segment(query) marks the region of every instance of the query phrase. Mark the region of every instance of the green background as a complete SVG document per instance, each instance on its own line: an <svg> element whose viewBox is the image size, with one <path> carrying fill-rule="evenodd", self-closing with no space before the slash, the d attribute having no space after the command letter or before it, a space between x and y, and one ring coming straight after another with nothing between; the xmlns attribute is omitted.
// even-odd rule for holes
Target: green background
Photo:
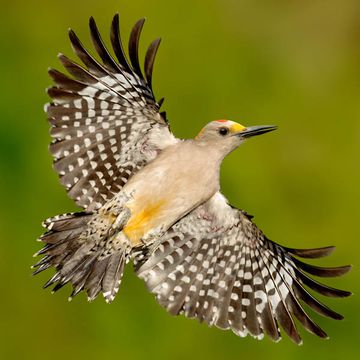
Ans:
<svg viewBox="0 0 360 360"><path fill-rule="evenodd" d="M319 261L322 265L351 263L356 266L348 276L326 282L359 293L359 229L360 71L360 2L356 0L304 0L300 1L242 0L151 0L115 1L105 0L13 1L1 4L0 21L0 190L0 358L8 359L246 359L250 356L255 359L354 359L359 357L359 299L356 295L347 299L324 299L346 318L341 322L314 316L331 336L328 342L301 331L305 344L300 348L286 338L276 345L267 339L260 342L250 338L240 339L230 332L206 327L183 317L171 317L156 302L129 266L116 301L109 306L100 298L90 305L83 294L68 303L69 287L54 295L40 288L51 273L30 277L31 256L41 245L34 240L42 233L41 220L53 215L76 210L51 167L51 158L47 151L49 136L43 106L48 100L44 90L51 82L46 72L48 66L60 67L56 58L58 51L72 56L66 32L70 25L89 46L87 23L89 16L94 15L107 41L110 22L114 12L121 12L123 36L127 40L130 28L139 17L147 16L141 50L155 37L163 37L154 72L154 88L158 97L166 96L164 105L176 136L193 137L205 123L215 119L228 118L247 125L278 124L279 131L249 141L225 160L221 178L223 191L232 203L256 215L255 221L272 240L294 247L338 246L332 258Z"/></svg>

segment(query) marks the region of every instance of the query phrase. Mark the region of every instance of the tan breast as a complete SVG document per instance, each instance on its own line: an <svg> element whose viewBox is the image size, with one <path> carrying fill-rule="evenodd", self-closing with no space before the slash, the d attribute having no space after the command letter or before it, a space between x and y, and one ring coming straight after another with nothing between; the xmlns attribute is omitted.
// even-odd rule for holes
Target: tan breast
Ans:
<svg viewBox="0 0 360 360"><path fill-rule="evenodd" d="M123 189L133 197L126 205L131 210L131 215L123 231L134 246L140 245L142 238L151 231L161 226L166 230L175 222L194 208L210 198L219 189L219 161L213 156L209 156L209 151L189 142L183 142L164 151L153 161L133 177Z"/></svg>

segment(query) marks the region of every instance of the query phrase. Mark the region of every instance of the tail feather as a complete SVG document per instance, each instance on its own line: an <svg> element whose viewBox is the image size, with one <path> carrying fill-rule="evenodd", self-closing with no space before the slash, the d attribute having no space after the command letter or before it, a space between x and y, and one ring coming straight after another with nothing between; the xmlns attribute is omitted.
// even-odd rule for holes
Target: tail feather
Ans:
<svg viewBox="0 0 360 360"><path fill-rule="evenodd" d="M48 219L43 222L43 226L49 230L60 231L68 230L73 229L80 228L87 225L87 223L92 214L84 212L77 213L69 213L61 215L56 216Z"/></svg>
<svg viewBox="0 0 360 360"><path fill-rule="evenodd" d="M84 287L87 280L91 272L93 264L96 262L96 258L92 256L84 266L82 271L77 272L74 276L72 280L73 291L72 292L69 298L69 301L71 301L73 297L74 297L80 292L84 290Z"/></svg>
<svg viewBox="0 0 360 360"><path fill-rule="evenodd" d="M101 291L107 302L113 301L118 290L124 269L129 257L129 253L124 247L114 248L106 248L107 241L114 235L110 232L97 240L91 236L92 232L91 225L92 221L96 215L91 213L81 212L61 215L45 220L43 224L48 231L40 237L40 241L44 242L45 246L34 255L44 255L44 257L33 266L35 275L51 267L56 269L55 275L45 283L44 288L54 285L52 292L55 292L68 283L72 284L73 290L69 298L69 301L81 291L86 291L89 301L93 300Z"/></svg>
<svg viewBox="0 0 360 360"><path fill-rule="evenodd" d="M126 260L125 256L120 253L112 256L109 261L106 272L103 279L102 283L103 295L107 302L112 302L115 297L120 285L121 281Z"/></svg>

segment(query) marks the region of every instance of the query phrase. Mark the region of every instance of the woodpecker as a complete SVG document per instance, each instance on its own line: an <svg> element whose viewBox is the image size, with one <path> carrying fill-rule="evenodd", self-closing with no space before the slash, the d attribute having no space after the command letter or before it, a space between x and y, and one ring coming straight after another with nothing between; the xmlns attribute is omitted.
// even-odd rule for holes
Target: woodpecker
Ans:
<svg viewBox="0 0 360 360"><path fill-rule="evenodd" d="M38 239L46 245L34 255L44 255L34 266L36 274L48 268L55 268L56 272L43 287L53 286L54 293L68 283L72 286L71 299L81 291L86 292L90 302L101 292L108 303L112 302L119 288L125 265L132 259L137 274L162 306L174 315L182 314L222 329L230 329L239 336L250 335L260 340L266 333L274 342L281 339L279 327L298 345L302 342L295 324L296 318L309 332L326 339L326 334L304 310L303 303L320 314L335 319L342 319L341 315L319 302L307 289L332 297L347 297L350 292L329 287L308 276L331 277L343 275L350 270L350 266L332 267L319 267L302 262L299 258L319 258L330 254L335 247L299 249L282 246L267 238L252 221L252 216L230 205L220 191L219 176L222 159L249 138L275 130L276 126L245 126L229 120L212 121L203 128L194 139L178 139L171 133L165 112L159 111L163 100L156 101L152 87L152 74L154 61L161 39L153 41L146 52L144 70L140 66L138 54L139 39L145 19L138 20L131 32L127 57L120 40L119 17L117 13L112 20L110 36L114 57L106 48L93 17L89 23L92 43L101 61L93 57L85 48L73 31L69 29L69 37L74 51L84 65L80 65L61 54L57 56L69 75L50 68L49 73L56 85L46 90L53 101L46 106L52 140L50 151L54 158L54 167L69 195L83 211L55 216L44 221L43 226L48 230Z"/></svg>

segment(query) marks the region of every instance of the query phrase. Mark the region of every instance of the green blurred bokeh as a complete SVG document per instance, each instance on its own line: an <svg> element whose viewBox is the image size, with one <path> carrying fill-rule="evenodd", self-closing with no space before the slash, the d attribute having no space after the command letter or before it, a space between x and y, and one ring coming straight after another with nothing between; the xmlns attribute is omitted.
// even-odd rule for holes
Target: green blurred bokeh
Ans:
<svg viewBox="0 0 360 360"><path fill-rule="evenodd" d="M157 96L166 96L164 108L168 113L173 130L178 137L193 137L204 124L213 119L229 118L247 125L262 124L278 124L279 131L250 141L226 159L222 169L222 189L232 203L256 215L256 222L270 238L293 247L339 246L332 258L320 261L323 265L352 263L356 266L348 276L328 283L359 293L359 246L360 62L360 2L356 0L305 0L301 1L245 0L197 0L69 1L13 1L1 4L0 25L0 67L1 71L0 122L0 186L1 190L0 221L0 358L5 359L131 359L233 359L245 358L304 359L352 359L359 358L359 301L356 296L346 299L324 299L346 318L341 323L313 315L330 334L330 341L321 340L303 331L304 346L298 347L285 338L277 345L266 339L260 342L250 338L240 339L231 333L204 326L183 317L171 317L156 302L129 266L116 301L110 307L100 298L90 305L82 294L69 304L66 299L70 289L66 288L54 296L40 288L51 272L35 277L30 276L31 255L41 246L34 241L42 231L40 224L44 218L57 214L77 210L72 201L68 199L51 166L51 158L47 151L49 139L43 104L49 100L43 90L52 83L45 72L48 66L60 68L56 58L58 52L72 54L66 32L70 25L89 46L87 23L89 16L94 15L107 40L111 18L116 11L121 13L123 35L126 40L131 26L140 17L147 16L141 51L154 38L161 35L163 40L155 67L154 85Z"/></svg>

